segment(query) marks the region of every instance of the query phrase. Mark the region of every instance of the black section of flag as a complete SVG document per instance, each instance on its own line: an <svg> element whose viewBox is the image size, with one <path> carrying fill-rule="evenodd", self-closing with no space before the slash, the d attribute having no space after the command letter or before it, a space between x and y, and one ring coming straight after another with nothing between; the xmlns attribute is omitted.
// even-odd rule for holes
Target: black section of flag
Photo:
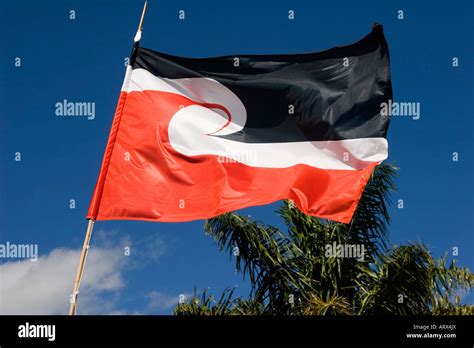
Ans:
<svg viewBox="0 0 474 348"><path fill-rule="evenodd" d="M370 34L354 44L317 53L282 55L241 55L210 58L186 58L173 56L138 47L136 53L133 69L143 68L156 76L173 79L181 78L204 77L215 79L235 93L243 103L247 111L247 122L243 131L222 137L237 141L259 143L335 140L376 137L386 137L390 118L380 116L381 104L392 98L388 48L383 33L383 27L377 24Z"/></svg>

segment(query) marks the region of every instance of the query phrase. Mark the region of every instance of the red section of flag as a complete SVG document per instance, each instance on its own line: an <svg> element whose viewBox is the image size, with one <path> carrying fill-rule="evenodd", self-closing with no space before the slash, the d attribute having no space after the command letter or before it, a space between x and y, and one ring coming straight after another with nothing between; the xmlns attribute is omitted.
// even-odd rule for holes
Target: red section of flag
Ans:
<svg viewBox="0 0 474 348"><path fill-rule="evenodd" d="M349 223L376 162L361 170L325 170L301 164L287 168L257 168L238 163L222 163L222 158L214 155L205 155L188 157L176 151L170 144L168 136L168 124L179 108L195 104L203 105L177 94L158 91L121 93L99 177L87 216L96 220L140 220L176 222L210 218L223 213L246 207L266 204L282 199L291 199L304 213L345 223Z"/></svg>

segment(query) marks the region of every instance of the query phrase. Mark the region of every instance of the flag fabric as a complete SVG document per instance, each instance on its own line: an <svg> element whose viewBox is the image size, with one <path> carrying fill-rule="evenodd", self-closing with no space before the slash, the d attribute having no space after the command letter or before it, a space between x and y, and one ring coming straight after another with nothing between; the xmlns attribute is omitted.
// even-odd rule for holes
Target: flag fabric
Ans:
<svg viewBox="0 0 474 348"><path fill-rule="evenodd" d="M390 119L381 115L381 105L392 99L388 49L382 26L376 25L368 35L356 43L316 53L277 55L240 55L211 58L182 58L135 46L128 68L114 118L103 161L87 217L97 220L142 220L175 222L209 218L245 207L268 204L283 199L290 199L304 213L345 223L350 222L362 193L375 166L386 158L388 153L387 134Z"/></svg>

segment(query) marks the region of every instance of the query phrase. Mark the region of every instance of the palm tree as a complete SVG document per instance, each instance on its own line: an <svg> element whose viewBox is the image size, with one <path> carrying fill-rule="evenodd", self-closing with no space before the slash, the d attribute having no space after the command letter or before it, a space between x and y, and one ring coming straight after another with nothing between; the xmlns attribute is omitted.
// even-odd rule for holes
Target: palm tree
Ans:
<svg viewBox="0 0 474 348"><path fill-rule="evenodd" d="M205 231L215 239L219 248L228 252L231 258L235 257L237 271L249 278L252 287L248 298L235 298L232 289L226 290L217 301L205 292L199 296L196 292L190 302L178 305L175 309L175 315L271 314L276 315L331 315L391 314L395 315L420 314L474 314L474 306L461 305L460 295L474 286L474 275L466 268L459 268L454 260L447 266L447 256L436 261L423 244L413 244L398 246L389 245L387 237L390 218L387 207L390 201L390 194L394 189L393 178L397 169L387 164L380 164L375 170L365 189L351 224L336 223L303 214L288 201L284 201L277 213L288 227L287 232L235 213L228 213L207 221L205 225ZM351 245L363 247L363 258L327 256L328 246Z"/></svg>

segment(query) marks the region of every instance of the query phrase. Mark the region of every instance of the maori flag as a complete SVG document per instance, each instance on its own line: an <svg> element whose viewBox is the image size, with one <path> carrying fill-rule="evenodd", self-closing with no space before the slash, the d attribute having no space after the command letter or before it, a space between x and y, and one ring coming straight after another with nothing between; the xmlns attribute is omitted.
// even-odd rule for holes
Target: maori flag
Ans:
<svg viewBox="0 0 474 348"><path fill-rule="evenodd" d="M316 53L275 55L237 55L209 58L184 58L157 52L135 45L123 85L100 172L87 217L94 220L142 220L175 222L209 218L244 207L267 204L282 199L290 199L304 213L345 223L350 222L365 186L375 166L386 158L388 153L387 133L389 118L380 114L382 104L392 99L388 49L381 25L375 25L371 33L356 43Z"/></svg>

